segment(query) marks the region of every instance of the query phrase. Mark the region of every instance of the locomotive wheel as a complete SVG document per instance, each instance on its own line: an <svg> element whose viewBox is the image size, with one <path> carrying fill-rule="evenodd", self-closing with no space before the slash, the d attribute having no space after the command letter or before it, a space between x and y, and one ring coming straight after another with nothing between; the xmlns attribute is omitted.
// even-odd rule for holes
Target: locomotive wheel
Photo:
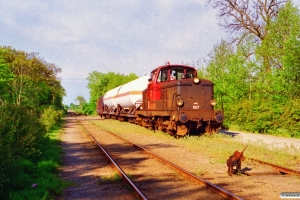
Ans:
<svg viewBox="0 0 300 200"><path fill-rule="evenodd" d="M176 134L180 136L182 136L186 135L188 130L186 126L184 125L179 125L177 126L177 130Z"/></svg>
<svg viewBox="0 0 300 200"><path fill-rule="evenodd" d="M160 131L164 130L164 125L161 118L159 118L158 120L157 118L156 125L156 129Z"/></svg>

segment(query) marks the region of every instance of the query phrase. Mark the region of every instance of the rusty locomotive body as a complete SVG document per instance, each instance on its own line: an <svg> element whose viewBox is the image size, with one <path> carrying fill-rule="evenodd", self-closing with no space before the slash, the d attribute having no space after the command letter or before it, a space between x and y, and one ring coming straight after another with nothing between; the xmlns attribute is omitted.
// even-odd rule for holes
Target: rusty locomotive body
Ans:
<svg viewBox="0 0 300 200"><path fill-rule="evenodd" d="M168 64L154 69L151 73L150 77L141 77L137 80L133 81L109 91L102 97L98 98L97 108L97 112L101 117L117 119L123 121L127 121L138 124L145 127L166 131L172 134L182 136L191 133L196 134L205 132L210 134L216 132L221 126L224 118L222 110L213 110L216 103L213 94L213 84L211 81L198 78L195 68L185 65L172 65Z"/></svg>

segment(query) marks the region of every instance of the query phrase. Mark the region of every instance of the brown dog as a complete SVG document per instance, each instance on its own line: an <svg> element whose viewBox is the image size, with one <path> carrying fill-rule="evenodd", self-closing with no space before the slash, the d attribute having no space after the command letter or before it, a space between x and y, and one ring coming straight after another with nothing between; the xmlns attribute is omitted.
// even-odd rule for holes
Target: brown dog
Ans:
<svg viewBox="0 0 300 200"><path fill-rule="evenodd" d="M245 150L248 146L248 144L242 152L236 151L235 151L233 155L231 155L227 161L228 171L228 173L230 176L233 172L233 167L236 166L236 170L239 175L241 172L241 162L245 160L245 158L243 154Z"/></svg>

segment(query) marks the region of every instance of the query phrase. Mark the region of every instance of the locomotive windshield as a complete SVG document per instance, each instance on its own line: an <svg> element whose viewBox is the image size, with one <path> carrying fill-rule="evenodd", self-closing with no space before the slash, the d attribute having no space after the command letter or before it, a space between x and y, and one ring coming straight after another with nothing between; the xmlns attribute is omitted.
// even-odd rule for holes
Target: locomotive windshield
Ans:
<svg viewBox="0 0 300 200"><path fill-rule="evenodd" d="M178 80L188 78L192 78L196 77L195 74L195 70L191 68L187 68L176 66L177 67L163 68L161 69L158 74L157 81L155 82L163 82L167 81Z"/></svg>
<svg viewBox="0 0 300 200"><path fill-rule="evenodd" d="M158 77L157 82L163 82L168 80L168 69L163 69L161 70L160 71Z"/></svg>
<svg viewBox="0 0 300 200"><path fill-rule="evenodd" d="M186 70L186 78L193 78L197 76L194 76L194 71L196 70L188 68Z"/></svg>

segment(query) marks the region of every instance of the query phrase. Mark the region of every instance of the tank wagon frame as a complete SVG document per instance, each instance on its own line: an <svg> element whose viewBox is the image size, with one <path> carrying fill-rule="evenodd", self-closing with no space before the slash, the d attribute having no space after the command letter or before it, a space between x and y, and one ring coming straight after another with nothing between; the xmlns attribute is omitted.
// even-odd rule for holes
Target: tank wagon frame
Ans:
<svg viewBox="0 0 300 200"><path fill-rule="evenodd" d="M213 88L214 84L208 80L198 78L195 68L185 65L172 65L168 64L152 70L150 77L145 76L109 91L102 97L98 98L97 108L97 112L101 117L117 119L121 121L126 121L138 124L145 127L169 132L171 134L182 136L188 134L194 134L205 133L212 134L220 129L224 120L223 111L214 109L216 102L213 95Z"/></svg>

